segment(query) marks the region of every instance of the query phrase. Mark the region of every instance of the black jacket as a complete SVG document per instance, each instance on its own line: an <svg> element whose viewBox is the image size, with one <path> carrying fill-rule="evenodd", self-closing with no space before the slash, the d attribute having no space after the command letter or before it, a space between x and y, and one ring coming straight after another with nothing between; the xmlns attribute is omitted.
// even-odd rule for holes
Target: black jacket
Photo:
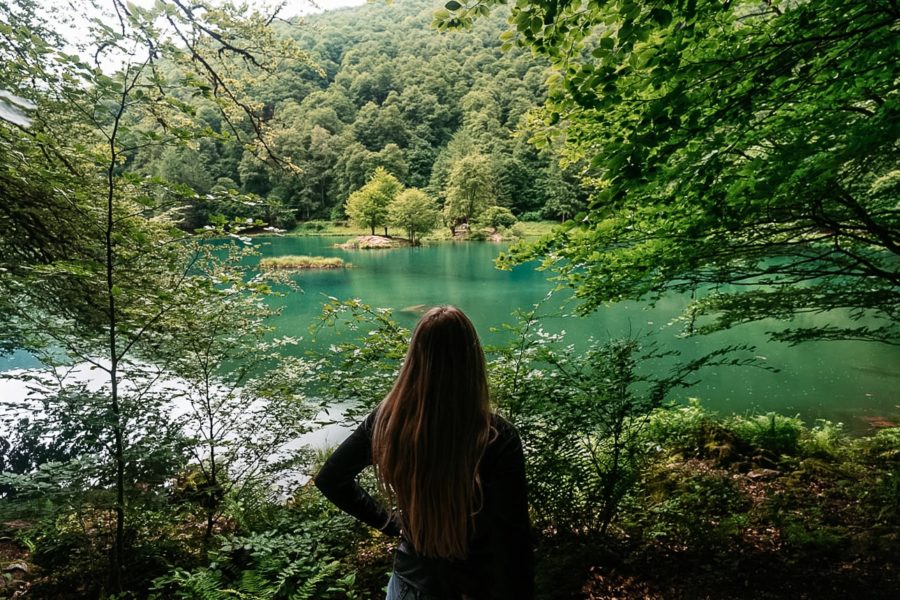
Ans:
<svg viewBox="0 0 900 600"><path fill-rule="evenodd" d="M465 561L420 557L408 542L401 538L394 560L394 573L419 591L442 598L459 598L462 594L480 600L528 600L533 598L534 571L523 453L520 439L512 425L498 415L492 415L492 436L479 467L483 496L483 507L474 519L474 532L469 544L469 554ZM325 496L346 512L389 535L400 535L399 527L390 513L358 484L356 478L365 467L372 464L372 436L374 411L334 452L317 475L315 483Z"/></svg>

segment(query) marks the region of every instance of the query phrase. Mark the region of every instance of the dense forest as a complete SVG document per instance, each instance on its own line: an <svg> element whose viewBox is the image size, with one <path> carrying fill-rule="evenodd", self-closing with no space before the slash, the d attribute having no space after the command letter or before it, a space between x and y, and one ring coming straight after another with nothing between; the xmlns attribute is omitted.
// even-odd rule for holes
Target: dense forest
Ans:
<svg viewBox="0 0 900 600"><path fill-rule="evenodd" d="M244 92L250 102L258 103L270 139L264 147L244 144L234 136L201 140L194 148L164 148L156 146L135 152L127 164L132 171L189 186L206 200L192 204L183 226L190 229L208 225L210 214L261 219L271 225L290 229L298 220L345 219L344 206L350 193L362 187L381 166L404 185L425 190L444 205L449 187L459 185L462 178L482 180L492 203L509 209L524 220L563 219L575 215L586 203L576 164L560 169L558 156L552 149L540 150L528 142L528 114L545 100L548 65L522 49L501 53L499 36L507 24L502 13L480 20L473 31L437 33L428 27L439 3L412 0L389 7L377 4L310 17L301 23L278 25L278 35L293 39L306 56L247 83ZM231 133L212 103L193 102L196 118L214 134ZM229 200L230 189L258 197L258 206ZM250 125L245 121L243 134L251 135Z"/></svg>
<svg viewBox="0 0 900 600"><path fill-rule="evenodd" d="M0 596L20 598L136 598L371 599L383 597L394 542L337 511L308 483L330 451L296 445L298 436L366 413L387 393L397 373L411 334L390 310L355 298L327 297L310 331L335 330L339 340L319 351L273 327L279 299L296 292L296 280L261 264L249 233L286 229L313 218L376 229L354 199L388 195L452 228L471 219L551 219L561 223L539 240L512 246L498 261L505 268L535 259L572 289L582 314L625 299L650 304L673 292L685 295L678 333L695 337L757 321L770 325L772 343L852 341L895 350L900 302L900 63L898 6L890 0L595 1L493 0L377 3L291 21L228 3L10 0L0 4L0 353L32 356L41 367L2 372L27 392L25 400L0 399ZM711 347L687 361L647 337L595 337L578 346L543 328L545 305L515 311L487 358L491 402L520 432L525 453L540 598L893 598L900 584L900 427L878 418L866 435L850 436L841 424L776 414L718 415L682 395L705 369L774 369L746 346ZM836 324L802 318L809 314L845 317Z"/></svg>

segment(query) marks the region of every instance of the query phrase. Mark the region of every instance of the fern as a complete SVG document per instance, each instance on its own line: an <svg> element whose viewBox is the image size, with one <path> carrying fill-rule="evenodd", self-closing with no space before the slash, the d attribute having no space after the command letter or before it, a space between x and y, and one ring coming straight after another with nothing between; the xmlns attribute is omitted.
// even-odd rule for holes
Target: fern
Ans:
<svg viewBox="0 0 900 600"><path fill-rule="evenodd" d="M295 593L290 596L290 600L313 600L318 597L315 596L318 586L337 572L341 567L340 561L333 561L322 566L317 573L307 579L299 589ZM330 588L334 591L342 591L336 588Z"/></svg>
<svg viewBox="0 0 900 600"><path fill-rule="evenodd" d="M352 595L353 578L337 578L342 563L325 556L318 556L312 544L298 544L297 537L287 534L278 536L275 532L265 532L244 538L227 540L222 546L212 566L198 569L192 572L177 569L170 574L156 580L151 597L160 599L177 598L188 600L305 600ZM235 563L242 564L239 569Z"/></svg>

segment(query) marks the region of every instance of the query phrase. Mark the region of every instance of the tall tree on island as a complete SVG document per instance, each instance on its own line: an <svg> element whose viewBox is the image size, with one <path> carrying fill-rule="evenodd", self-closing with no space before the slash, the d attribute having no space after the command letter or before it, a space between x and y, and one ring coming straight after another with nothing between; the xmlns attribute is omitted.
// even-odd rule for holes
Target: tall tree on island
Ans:
<svg viewBox="0 0 900 600"><path fill-rule="evenodd" d="M361 188L351 194L346 203L346 212L352 222L361 227L367 227L371 229L371 234L375 236L375 228L383 226L386 237L388 233L388 225L389 205L404 188L398 179L389 173L383 167L379 167L367 183Z"/></svg>
<svg viewBox="0 0 900 600"><path fill-rule="evenodd" d="M406 230L411 244L416 245L419 241L417 237L433 231L439 224L441 220L440 208L435 200L421 190L414 188L410 188L401 192L389 206L389 214L390 222L395 226L400 227Z"/></svg>
<svg viewBox="0 0 900 600"><path fill-rule="evenodd" d="M577 3L531 0L510 6L512 28L502 35L507 47L526 46L550 60L557 73L544 112L546 129L537 141L564 136L566 160L589 163L588 179L598 188L585 215L548 239L512 252L512 262L539 258L570 282L588 312L606 301L659 296L670 291L695 292L699 298L688 308L690 330L704 332L771 317L787 319L800 314L844 311L857 321L844 327L797 325L772 333L772 338L794 343L810 339L855 339L897 343L900 300L900 212L896 203L900 186L900 54L895 40L900 14L894 2L823 0L787 2L701 0L664 3L646 1ZM504 0L451 1L435 17L440 27L464 26Z"/></svg>

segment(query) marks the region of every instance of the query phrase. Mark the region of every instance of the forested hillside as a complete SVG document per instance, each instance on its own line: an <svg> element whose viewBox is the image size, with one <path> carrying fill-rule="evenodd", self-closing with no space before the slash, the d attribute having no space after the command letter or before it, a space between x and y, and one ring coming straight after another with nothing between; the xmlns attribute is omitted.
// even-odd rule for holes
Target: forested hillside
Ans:
<svg viewBox="0 0 900 600"><path fill-rule="evenodd" d="M208 224L210 213L234 217L255 217L277 226L290 227L297 221L319 218L344 219L344 201L382 166L407 186L423 188L443 203L449 187L465 178L487 180L493 200L526 220L570 217L584 201L575 168L563 172L552 150L537 151L527 140L528 111L544 102L547 65L522 49L501 53L499 36L507 24L502 12L479 21L472 32L437 33L429 26L438 3L428 0L409 0L389 6L380 3L331 12L281 25L280 34L293 39L309 54L310 64L286 61L274 72L260 78L244 72L246 93L259 104L271 142L265 146L244 144L235 133L251 134L250 122L226 123L211 102L189 100L201 125L217 133L189 148L151 146L130 155L131 170L189 186L206 200L192 205L182 226L193 229ZM231 190L260 196L258 205L235 201Z"/></svg>

